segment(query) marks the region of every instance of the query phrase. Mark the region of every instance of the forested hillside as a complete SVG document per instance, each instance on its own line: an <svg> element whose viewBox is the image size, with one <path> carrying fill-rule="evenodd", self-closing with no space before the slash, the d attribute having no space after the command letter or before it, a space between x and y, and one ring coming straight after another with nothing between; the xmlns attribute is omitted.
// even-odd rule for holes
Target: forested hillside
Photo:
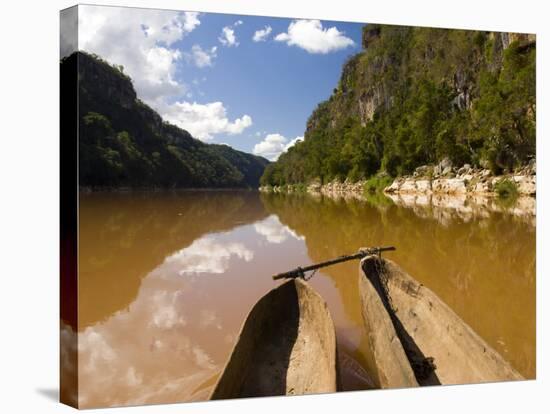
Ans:
<svg viewBox="0 0 550 414"><path fill-rule="evenodd" d="M224 145L206 144L192 137L188 132L166 122L150 107L138 99L130 78L118 67L111 65L100 58L83 52L77 52L61 61L61 77L63 81L65 71L79 70L79 186L94 188L117 188L122 187L145 188L199 188L258 187L260 178L268 161L264 158L241 152Z"/></svg>
<svg viewBox="0 0 550 414"><path fill-rule="evenodd" d="M525 164L535 156L535 64L536 44L534 35L376 25L368 24L363 31L363 50L348 59L343 68L340 80L329 99L319 104L308 120L305 139L280 156L277 162L268 166L262 178L263 185L279 185L317 181L325 183L335 179L357 181L382 172L395 176L411 173L416 167L448 158L456 165L468 164L489 168L497 175Z"/></svg>

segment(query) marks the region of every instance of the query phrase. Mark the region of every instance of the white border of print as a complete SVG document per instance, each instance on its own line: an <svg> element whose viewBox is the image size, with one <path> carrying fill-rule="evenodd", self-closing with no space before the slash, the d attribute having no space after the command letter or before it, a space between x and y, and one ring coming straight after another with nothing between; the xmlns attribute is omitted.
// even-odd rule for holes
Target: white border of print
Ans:
<svg viewBox="0 0 550 414"><path fill-rule="evenodd" d="M2 63L1 68L2 158L0 175L2 184L2 208L0 218L1 271L4 288L0 290L0 314L2 319L0 412L61 413L74 411L56 402L58 382L58 302L59 298L58 263L59 210L58 65L59 10L74 4L70 1L47 1L7 1L2 8ZM546 103L550 94L549 83L539 75L550 72L548 65L550 28L545 2L538 0L509 1L501 0L421 1L400 0L363 2L355 0L324 1L302 0L155 0L102 0L101 4L287 17L316 18L334 20L537 33L538 188L537 247L537 350L550 349L548 341L548 300L540 300L548 295L548 278L541 275L550 271L548 249L550 240L548 192L540 184L547 181L550 162L540 162L550 159L548 121L550 117ZM356 392L286 398L271 398L111 409L117 413L224 413L230 410L248 413L312 412L396 412L400 410L429 413L497 412L501 413L540 412L548 409L550 384L547 351L537 354L537 380L514 383L436 387L426 389Z"/></svg>

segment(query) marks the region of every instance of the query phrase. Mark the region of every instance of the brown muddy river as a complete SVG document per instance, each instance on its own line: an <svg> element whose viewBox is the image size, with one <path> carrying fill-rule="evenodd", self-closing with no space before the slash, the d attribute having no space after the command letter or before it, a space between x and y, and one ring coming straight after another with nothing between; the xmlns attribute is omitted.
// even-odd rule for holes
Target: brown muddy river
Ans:
<svg viewBox="0 0 550 414"><path fill-rule="evenodd" d="M271 279L272 274L353 252L362 246L395 245L398 251L386 254L414 277L434 291L479 334L527 378L535 378L535 221L502 211L470 216L437 209L399 206L388 200L375 203L363 201L225 191L171 193L80 194L79 287L79 397L82 408L202 400L206 398L230 352L244 318L257 300L279 283ZM357 262L335 265L319 272L310 282L328 303L337 331L338 345L345 363L355 374L344 379L346 389L368 389L368 381L359 373L370 370L367 338L363 328L357 289Z"/></svg>

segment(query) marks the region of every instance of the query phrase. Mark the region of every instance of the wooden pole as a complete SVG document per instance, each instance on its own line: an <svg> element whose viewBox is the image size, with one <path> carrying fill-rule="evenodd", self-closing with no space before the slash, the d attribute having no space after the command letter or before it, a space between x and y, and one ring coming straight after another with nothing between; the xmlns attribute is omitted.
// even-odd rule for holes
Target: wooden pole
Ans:
<svg viewBox="0 0 550 414"><path fill-rule="evenodd" d="M369 255L375 254L379 254L385 251L393 251L397 249L392 246L387 247L382 247L362 248L357 253L350 255L346 255L333 259L308 266L304 267L299 267L290 271L277 274L272 276L273 280L301 277L305 278L305 272L316 270L321 268L339 263L356 259L360 259Z"/></svg>

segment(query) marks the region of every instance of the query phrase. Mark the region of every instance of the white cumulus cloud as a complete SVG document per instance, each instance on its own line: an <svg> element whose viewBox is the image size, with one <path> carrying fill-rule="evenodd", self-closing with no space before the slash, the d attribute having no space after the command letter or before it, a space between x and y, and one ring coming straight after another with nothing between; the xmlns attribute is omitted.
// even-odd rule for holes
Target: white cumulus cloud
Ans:
<svg viewBox="0 0 550 414"><path fill-rule="evenodd" d="M200 104L184 101L192 96L186 85L175 76L181 60L185 59L200 68L211 66L217 55L217 47L203 48L199 45L193 45L188 52L182 52L175 44L200 25L200 14L193 12L179 12L173 11L84 5L79 7L78 17L79 27L79 49L98 55L110 63L124 66L124 71L132 78L138 97L154 108L166 120L188 131L197 139L210 140L217 133L238 134L253 123L250 115L244 115L231 121L227 117L225 108L222 102ZM239 19L232 27L243 24ZM70 48L63 43L65 50ZM204 94L198 90L199 96Z"/></svg>
<svg viewBox="0 0 550 414"><path fill-rule="evenodd" d="M262 156L272 161L276 161L280 155L298 142L303 140L302 136L297 137L291 140L290 141L281 134L276 133L274 134L269 134L260 142L255 145L252 152L256 155Z"/></svg>
<svg viewBox="0 0 550 414"><path fill-rule="evenodd" d="M176 63L181 57L181 52L172 45L195 29L200 23L198 13L112 7L92 6L79 6L79 49L97 54L111 63L123 66L125 71L132 79L140 98L151 104L167 95L182 93L186 88L175 79Z"/></svg>
<svg viewBox="0 0 550 414"><path fill-rule="evenodd" d="M226 109L222 102L215 102L204 104L184 102L176 102L163 108L164 119L188 131L195 137L204 141L208 141L212 139L213 135L223 133L234 135L242 133L247 128L252 125L252 119L249 115L245 115L232 121L228 118Z"/></svg>
<svg viewBox="0 0 550 414"><path fill-rule="evenodd" d="M267 24L264 28L256 31L255 32L253 36L253 41L256 42L266 41L268 37L272 31L272 27L268 25Z"/></svg>
<svg viewBox="0 0 550 414"><path fill-rule="evenodd" d="M238 20L232 25L223 27L220 35L218 39L222 45L229 47L236 46L240 45L235 34L235 27L243 24L242 20Z"/></svg>
<svg viewBox="0 0 550 414"><path fill-rule="evenodd" d="M339 31L336 27L323 28L321 21L317 20L297 20L290 23L288 30L275 36L275 41L284 42L290 46L296 46L301 48L312 54L325 54L344 49L355 44L351 38L346 37L344 32Z"/></svg>
<svg viewBox="0 0 550 414"><path fill-rule="evenodd" d="M215 46L209 49L204 49L199 45L196 44L192 46L190 53L186 54L187 59L192 62L198 67L201 68L213 65L213 60L217 57L217 47Z"/></svg>

